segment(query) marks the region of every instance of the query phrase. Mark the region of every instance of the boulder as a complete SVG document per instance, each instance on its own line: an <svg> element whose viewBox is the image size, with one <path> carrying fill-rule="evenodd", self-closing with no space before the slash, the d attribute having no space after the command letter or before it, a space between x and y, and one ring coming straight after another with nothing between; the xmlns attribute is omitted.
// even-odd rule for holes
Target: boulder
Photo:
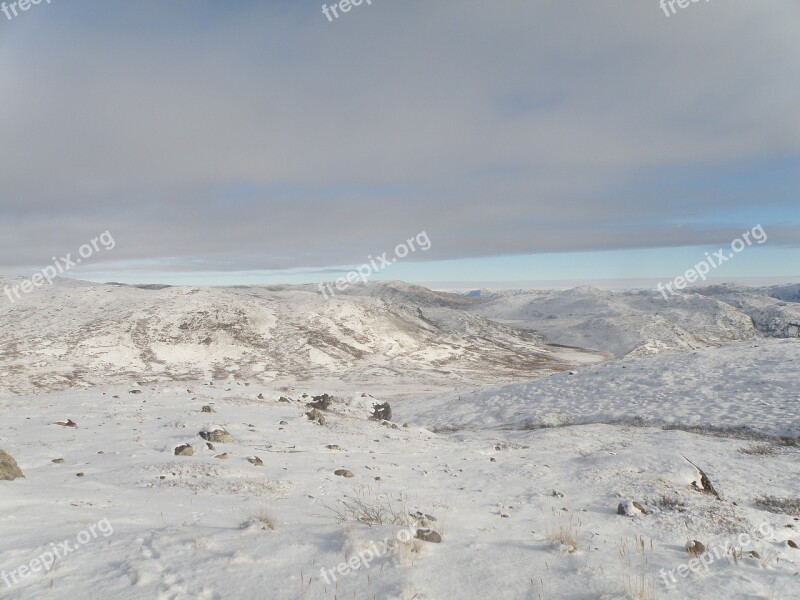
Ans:
<svg viewBox="0 0 800 600"><path fill-rule="evenodd" d="M327 411L332 403L332 397L327 394L322 395L313 397L311 402L307 403L306 406L315 409Z"/></svg>
<svg viewBox="0 0 800 600"><path fill-rule="evenodd" d="M686 545L687 552L692 556L698 556L703 555L706 551L706 546L702 543L696 540L690 540Z"/></svg>
<svg viewBox="0 0 800 600"><path fill-rule="evenodd" d="M320 425L325 425L326 420L324 416L321 411L315 408L305 414L309 420L317 422Z"/></svg>
<svg viewBox="0 0 800 600"><path fill-rule="evenodd" d="M233 443L236 441L231 434L224 429L220 428L212 430L206 430L199 432L200 437L208 442L221 443Z"/></svg>
<svg viewBox="0 0 800 600"><path fill-rule="evenodd" d="M416 538L426 542L433 543L441 543L442 539L441 534L431 529L418 529L416 533Z"/></svg>
<svg viewBox="0 0 800 600"><path fill-rule="evenodd" d="M631 517L639 515L647 515L648 513L642 504L636 501L625 501L618 504L617 511L618 515Z"/></svg>
<svg viewBox="0 0 800 600"><path fill-rule="evenodd" d="M0 481L10 481L15 479L24 477L23 473L18 466L15 459L0 449Z"/></svg>
<svg viewBox="0 0 800 600"><path fill-rule="evenodd" d="M373 405L373 413L370 418L374 420L383 421L391 421L392 416L392 412L390 406L388 402L385 403Z"/></svg>
<svg viewBox="0 0 800 600"><path fill-rule="evenodd" d="M175 456L193 456L193 449L191 445L187 444L183 444L175 448L174 453Z"/></svg>

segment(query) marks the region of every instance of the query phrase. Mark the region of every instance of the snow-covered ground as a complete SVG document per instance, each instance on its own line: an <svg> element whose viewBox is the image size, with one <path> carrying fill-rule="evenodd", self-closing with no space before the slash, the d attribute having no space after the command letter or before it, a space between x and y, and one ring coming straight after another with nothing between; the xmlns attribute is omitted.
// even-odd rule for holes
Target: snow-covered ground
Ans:
<svg viewBox="0 0 800 600"><path fill-rule="evenodd" d="M670 426L713 427L778 436L800 437L800 343L796 340L760 340L760 343L740 342L717 348L643 358L626 358L576 371L558 373L529 382L423 398L405 405L413 406L415 419L428 425L474 429L531 428L574 424L619 422Z"/></svg>
<svg viewBox="0 0 800 600"><path fill-rule="evenodd" d="M149 290L74 283L55 288L52 296L1 310L3 398L0 402L0 447L15 459L26 477L0 483L0 598L172 599L564 599L800 598L800 535L800 340L763 337L691 351L584 364L559 357L521 382L524 364L558 352L544 343L471 314L473 303L394 284L359 290L323 305L307 291L256 288L189 291L196 288ZM291 337L325 316L331 336L342 335L346 321L365 354L354 359L335 354L331 369L312 362L313 350L337 344ZM322 425L307 418L313 395L333 394ZM375 403L390 401L393 420L384 423L368 418ZM88 361L74 384L51 373L62 364L75 368ZM198 433L218 429L229 431L234 441L207 443ZM472 358L460 360L452 349L482 339ZM265 363L282 365L273 376L252 368L260 351ZM701 541L708 550L693 563L685 544ZM430 367L431 355L447 355L449 373ZM427 535L440 533L441 542L406 539L405 531ZM514 367L501 369L492 357L504 356ZM174 454L184 443L192 446L192 456ZM698 469L702 469L719 496L711 494ZM597 362L596 355L570 351L573 356ZM41 567L59 552L48 573Z"/></svg>

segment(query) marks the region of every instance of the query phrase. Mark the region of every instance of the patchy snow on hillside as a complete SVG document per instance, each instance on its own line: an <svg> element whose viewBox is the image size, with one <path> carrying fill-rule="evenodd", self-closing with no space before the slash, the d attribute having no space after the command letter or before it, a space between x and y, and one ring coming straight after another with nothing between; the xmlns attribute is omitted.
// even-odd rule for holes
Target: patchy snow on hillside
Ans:
<svg viewBox="0 0 800 600"><path fill-rule="evenodd" d="M272 382L332 377L359 382L367 370L385 380L411 373L430 382L459 383L519 380L604 360L599 353L549 346L531 332L508 327L451 307L394 304L378 298L341 295L329 300L307 286L214 288L160 287L156 289L113 285L93 285L59 278L54 286L43 288L15 303L0 302L0 392L17 394L135 380L162 381L239 377Z"/></svg>

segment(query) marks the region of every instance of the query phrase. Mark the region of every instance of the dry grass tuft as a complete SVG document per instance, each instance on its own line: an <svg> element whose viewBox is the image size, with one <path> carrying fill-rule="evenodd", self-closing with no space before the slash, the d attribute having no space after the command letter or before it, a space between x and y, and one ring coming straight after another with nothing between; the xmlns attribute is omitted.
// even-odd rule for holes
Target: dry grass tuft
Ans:
<svg viewBox="0 0 800 600"><path fill-rule="evenodd" d="M247 513L247 518L243 526L244 528L251 527L256 527L265 530L273 531L277 529L277 520L267 507L259 507Z"/></svg>
<svg viewBox="0 0 800 600"><path fill-rule="evenodd" d="M573 515L567 519L563 517L561 513L557 513L553 511L555 516L546 523L545 534L546 539L563 550L570 553L575 552L579 549L579 529L581 525L579 520L576 525Z"/></svg>
<svg viewBox="0 0 800 600"><path fill-rule="evenodd" d="M346 495L333 506L325 506L339 523L351 521L360 522L370 526L385 525L391 525L408 526L412 524L413 520L407 509L405 495L401 493L397 499L388 494L377 494L369 487L361 487L353 490L352 494Z"/></svg>
<svg viewBox="0 0 800 600"><path fill-rule="evenodd" d="M658 600L656 585L649 568L648 547L643 537L637 537L632 544L626 539L621 540L619 553L625 564L624 581L627 595L636 600ZM652 539L649 544L649 551L653 549Z"/></svg>
<svg viewBox="0 0 800 600"><path fill-rule="evenodd" d="M785 514L793 516L800 516L800 497L795 497L783 498L770 495L761 497L755 499L756 504L771 512Z"/></svg>
<svg viewBox="0 0 800 600"><path fill-rule="evenodd" d="M739 451L744 454L758 456L775 456L777 453L777 449L773 444L765 443L758 444L752 444L746 447L740 448Z"/></svg>

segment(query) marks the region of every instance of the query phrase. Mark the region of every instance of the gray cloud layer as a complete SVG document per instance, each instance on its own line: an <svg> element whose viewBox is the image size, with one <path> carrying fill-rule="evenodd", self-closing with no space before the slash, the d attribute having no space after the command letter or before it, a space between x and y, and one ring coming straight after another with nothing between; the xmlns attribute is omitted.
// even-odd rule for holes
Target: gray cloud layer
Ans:
<svg viewBox="0 0 800 600"><path fill-rule="evenodd" d="M647 185L658 170L754 162L800 155L800 35L800 5L793 0L731 1L693 4L668 20L655 1L375 1L329 24L315 2L244 4L227 12L188 2L83 2L42 5L0 30L0 267L39 264L110 228L118 241L114 260L168 259L187 268L278 268L353 263L426 229L435 243L426 260L542 251L659 246L727 241L742 232L722 216L752 204L754 198L731 194L668 192ZM770 230L772 243L800 242L797 223ZM759 198L775 213L787 198ZM688 225L671 227L677 217Z"/></svg>

